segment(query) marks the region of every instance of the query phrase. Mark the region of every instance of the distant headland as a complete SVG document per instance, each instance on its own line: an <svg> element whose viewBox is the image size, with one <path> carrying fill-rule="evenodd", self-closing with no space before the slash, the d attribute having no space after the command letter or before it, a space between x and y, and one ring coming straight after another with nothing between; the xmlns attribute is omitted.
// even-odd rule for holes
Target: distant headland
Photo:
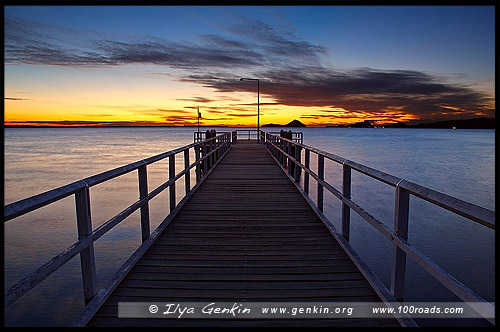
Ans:
<svg viewBox="0 0 500 332"><path fill-rule="evenodd" d="M298 120L294 120L285 125L275 124L273 123L262 125L262 127L308 127L300 121Z"/></svg>
<svg viewBox="0 0 500 332"><path fill-rule="evenodd" d="M413 125L400 122L390 124L378 125L372 124L373 121L366 120L361 122L353 123L355 124L344 125L326 126L329 127L340 127L363 128L423 128L446 129L495 129L495 118L480 117L476 118L457 120L447 120L428 123L422 123Z"/></svg>

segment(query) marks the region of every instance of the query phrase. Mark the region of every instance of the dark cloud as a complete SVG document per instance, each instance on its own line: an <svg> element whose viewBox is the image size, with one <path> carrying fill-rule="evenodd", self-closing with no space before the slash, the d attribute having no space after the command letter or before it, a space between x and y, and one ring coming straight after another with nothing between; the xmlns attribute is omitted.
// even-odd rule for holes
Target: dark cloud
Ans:
<svg viewBox="0 0 500 332"><path fill-rule="evenodd" d="M186 101L198 103L209 103L214 101L213 99L207 98L206 97L196 96L197 97L189 98L180 98L176 100L181 101Z"/></svg>
<svg viewBox="0 0 500 332"><path fill-rule="evenodd" d="M25 98L9 97L4 97L4 100L18 101L33 100L31 99Z"/></svg>
<svg viewBox="0 0 500 332"><path fill-rule="evenodd" d="M472 117L480 113L486 113L490 116L494 116L494 110L491 106L495 102L492 98L465 85L455 84L422 72L405 70L379 70L368 68L362 68L341 71L319 67L300 68L296 67L283 67L278 69L261 72L260 93L267 99L273 99L276 104L292 106L342 108L346 110L381 116L384 112L388 115L396 114L395 110L423 119L428 119L450 116ZM255 92L255 85L250 82L240 82L238 78L232 75L225 77L218 77L209 74L205 75L192 75L184 77L184 81L194 81L221 92L239 91L250 92Z"/></svg>
<svg viewBox="0 0 500 332"><path fill-rule="evenodd" d="M245 41L213 35L201 35L199 42L177 42L149 36L145 36L138 40L113 40L109 39L91 40L84 40L76 37L75 32L47 26L35 22L7 16L5 20L5 62L44 65L81 66L111 66L133 64L147 64L166 65L173 68L190 69L213 68L247 68L260 66L275 57L292 59L305 57L309 59L316 57L316 52L321 52L322 48L303 41L293 41L282 38L267 25L264 31L252 36L257 36L257 45L253 40ZM240 27L237 31L246 36L245 28Z"/></svg>
<svg viewBox="0 0 500 332"><path fill-rule="evenodd" d="M212 67L223 68L257 66L262 60L262 56L254 52L243 50L237 50L218 48L214 48L198 44L178 43L170 41L153 38L145 38L140 41L129 41L125 42L121 41L105 40L95 42L95 48L94 57L102 62L103 65L142 64L148 64L167 65L174 68L193 69L204 67Z"/></svg>
<svg viewBox="0 0 500 332"><path fill-rule="evenodd" d="M251 41L251 45L252 49L257 49L266 55L266 61L270 64L280 64L284 58L295 63L299 63L302 65L315 64L319 63L319 54L326 54L326 48L319 45L315 45L300 39L293 35L286 36L285 33L280 32L268 24L258 20L251 20L242 18L242 23L234 25L228 29L236 34L244 37Z"/></svg>
<svg viewBox="0 0 500 332"><path fill-rule="evenodd" d="M210 37L205 36L202 40L208 40L208 43L175 42L163 39L146 36L138 40L112 40L108 39L94 40L83 40L75 37L73 32L60 29L57 34L54 34L54 28L31 21L23 20L7 16L5 20L5 42L4 47L5 63L18 63L44 65L81 66L111 66L133 64L155 64L187 69L210 67L225 68L255 66L263 62L263 56L242 46L238 46L237 42L214 36Z"/></svg>
<svg viewBox="0 0 500 332"><path fill-rule="evenodd" d="M213 47L215 48L228 49L234 49L247 50L248 46L248 45L242 42L237 41L210 34L206 34L200 36L202 40L203 40Z"/></svg>

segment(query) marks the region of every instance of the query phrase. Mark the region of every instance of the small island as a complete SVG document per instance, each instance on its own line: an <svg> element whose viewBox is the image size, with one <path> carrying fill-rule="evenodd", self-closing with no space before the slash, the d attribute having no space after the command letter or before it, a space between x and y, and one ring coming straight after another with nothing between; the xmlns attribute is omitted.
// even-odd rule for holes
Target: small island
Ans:
<svg viewBox="0 0 500 332"><path fill-rule="evenodd" d="M273 123L262 125L262 127L308 127L300 121L295 119L294 120L285 125L275 124Z"/></svg>

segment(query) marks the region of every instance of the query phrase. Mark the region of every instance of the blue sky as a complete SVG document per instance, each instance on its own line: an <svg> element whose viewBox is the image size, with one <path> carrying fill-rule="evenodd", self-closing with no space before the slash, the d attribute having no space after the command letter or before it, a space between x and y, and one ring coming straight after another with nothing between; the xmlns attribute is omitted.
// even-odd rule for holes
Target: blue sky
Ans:
<svg viewBox="0 0 500 332"><path fill-rule="evenodd" d="M5 6L5 21L6 115L8 121L45 121L88 120L92 116L97 119L105 107L110 121L133 121L132 114L155 113L158 121L180 120L177 124L193 122L191 115L182 115L194 107L193 102L202 103L213 120L234 124L246 117L251 121L255 87L251 83L239 84L235 78L243 76L260 77L263 103L269 104L264 111L269 121L284 120L287 112L313 125L355 122L359 120L402 121L494 116L495 31L495 6L133 6L127 7L109 6ZM35 101L57 103L57 89L77 98L94 98L98 107L82 109L71 116L66 113L50 113ZM93 89L91 83L106 80L109 91L117 91L116 104ZM152 91L159 84L173 92L170 97L152 95L143 89L150 85ZM119 91L137 92L138 98L121 103ZM114 104L116 108L127 109L128 115L111 109ZM27 108L40 110L27 116ZM131 79L142 84L135 90ZM140 121L157 121L141 117ZM61 105L70 102L61 99Z"/></svg>

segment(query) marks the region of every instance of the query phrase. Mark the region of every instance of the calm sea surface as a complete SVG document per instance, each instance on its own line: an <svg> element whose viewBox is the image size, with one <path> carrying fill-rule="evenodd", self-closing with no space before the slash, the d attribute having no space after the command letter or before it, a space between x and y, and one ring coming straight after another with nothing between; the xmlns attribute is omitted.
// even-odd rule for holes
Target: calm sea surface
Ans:
<svg viewBox="0 0 500 332"><path fill-rule="evenodd" d="M317 148L495 211L495 130L320 128L303 128L304 144ZM5 128L4 136L4 205L105 171L192 143L194 128ZM409 242L447 271L487 300L495 301L495 239L493 231L411 196L410 205ZM60 201L4 224L4 289L8 288L75 242L77 237L73 195ZM5 310L5 326L63 326L68 324L84 306L78 255L70 262ZM139 216L137 212L95 243L98 287L102 287L141 242ZM95 228L138 200L137 173L133 172L91 188L92 221ZM352 211L350 243L389 288L392 244ZM394 208L394 189L353 171L352 180L352 198L358 205L392 229ZM405 294L407 301L457 301L454 296L409 259ZM168 192L150 201L151 229L155 228L168 212ZM168 179L167 161L148 168L149 191ZM340 205L335 196L325 193L325 213L339 230ZM325 178L336 187L340 189L341 167L333 162L326 162ZM182 181L178 181L178 198L183 192ZM312 183L310 193L316 193ZM311 157L311 165L315 165L315 159ZM183 161L178 160L180 170Z"/></svg>

